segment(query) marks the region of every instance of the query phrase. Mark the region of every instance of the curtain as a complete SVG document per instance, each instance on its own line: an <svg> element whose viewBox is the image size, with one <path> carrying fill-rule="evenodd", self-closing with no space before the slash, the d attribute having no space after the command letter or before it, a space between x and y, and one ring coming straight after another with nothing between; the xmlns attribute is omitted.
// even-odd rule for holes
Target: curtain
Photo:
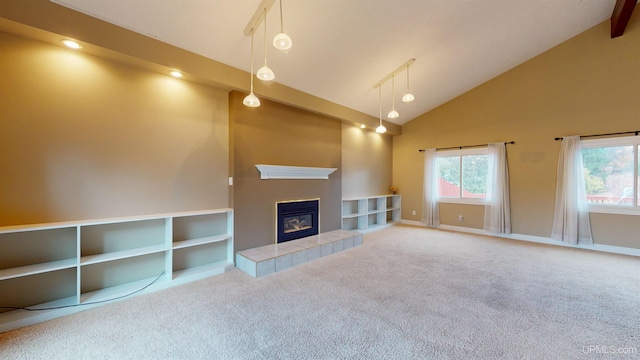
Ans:
<svg viewBox="0 0 640 360"><path fill-rule="evenodd" d="M424 188L423 192L424 196L422 216L422 222L425 226L432 227L438 227L440 224L439 218L438 195L438 178L436 166L436 149L425 149L424 170Z"/></svg>
<svg viewBox="0 0 640 360"><path fill-rule="evenodd" d="M494 233L511 234L510 204L508 167L506 153L506 146L504 142L488 144L488 171L486 201L484 221L484 230Z"/></svg>
<svg viewBox="0 0 640 360"><path fill-rule="evenodd" d="M552 238L571 244L580 244L593 245L591 232L583 171L582 149L579 136L570 136L563 139L558 163L555 206L552 233Z"/></svg>

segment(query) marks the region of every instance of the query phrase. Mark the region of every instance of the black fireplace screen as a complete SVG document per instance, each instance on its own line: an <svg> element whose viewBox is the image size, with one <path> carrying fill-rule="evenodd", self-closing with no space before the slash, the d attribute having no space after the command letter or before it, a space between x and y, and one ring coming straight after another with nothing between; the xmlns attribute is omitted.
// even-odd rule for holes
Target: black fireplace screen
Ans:
<svg viewBox="0 0 640 360"><path fill-rule="evenodd" d="M319 200L306 200L304 201L281 202L277 203L277 243L279 243L319 234L319 222L318 220Z"/></svg>

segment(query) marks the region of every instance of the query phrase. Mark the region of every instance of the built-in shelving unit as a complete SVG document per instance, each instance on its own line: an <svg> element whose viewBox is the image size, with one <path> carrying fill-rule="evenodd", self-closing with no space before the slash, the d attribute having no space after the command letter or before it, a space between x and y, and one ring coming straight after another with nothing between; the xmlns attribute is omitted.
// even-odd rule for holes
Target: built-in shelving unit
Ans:
<svg viewBox="0 0 640 360"><path fill-rule="evenodd" d="M44 224L0 227L0 306L17 307L35 309L50 309L41 311L12 310L7 308L0 308L0 332L28 325L78 311L87 307L97 306L96 302L104 302L144 290L150 291L222 273L233 268L233 209L219 209L154 215Z"/></svg>
<svg viewBox="0 0 640 360"><path fill-rule="evenodd" d="M342 199L342 230L354 230L362 232L374 231L392 225L401 221L401 195L393 194L395 195L382 195L369 197Z"/></svg>

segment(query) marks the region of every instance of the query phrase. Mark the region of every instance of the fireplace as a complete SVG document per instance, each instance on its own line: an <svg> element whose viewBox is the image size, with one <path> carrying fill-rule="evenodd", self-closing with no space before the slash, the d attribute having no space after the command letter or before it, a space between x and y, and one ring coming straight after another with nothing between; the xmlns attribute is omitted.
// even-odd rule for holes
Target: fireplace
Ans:
<svg viewBox="0 0 640 360"><path fill-rule="evenodd" d="M319 199L314 199L310 200L276 202L276 243L280 243L305 237L319 234Z"/></svg>

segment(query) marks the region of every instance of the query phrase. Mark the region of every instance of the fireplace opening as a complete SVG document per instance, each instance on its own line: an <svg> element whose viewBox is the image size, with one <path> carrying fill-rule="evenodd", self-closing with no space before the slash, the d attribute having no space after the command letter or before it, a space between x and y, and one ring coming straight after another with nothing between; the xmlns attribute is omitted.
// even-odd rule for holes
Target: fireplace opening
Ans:
<svg viewBox="0 0 640 360"><path fill-rule="evenodd" d="M284 217L284 234L289 233L306 230L307 229L312 228L313 224L313 216L310 214L304 214L302 215L288 216Z"/></svg>
<svg viewBox="0 0 640 360"><path fill-rule="evenodd" d="M313 235L319 234L319 199L312 200L276 202L276 242L279 243L297 239Z"/></svg>

